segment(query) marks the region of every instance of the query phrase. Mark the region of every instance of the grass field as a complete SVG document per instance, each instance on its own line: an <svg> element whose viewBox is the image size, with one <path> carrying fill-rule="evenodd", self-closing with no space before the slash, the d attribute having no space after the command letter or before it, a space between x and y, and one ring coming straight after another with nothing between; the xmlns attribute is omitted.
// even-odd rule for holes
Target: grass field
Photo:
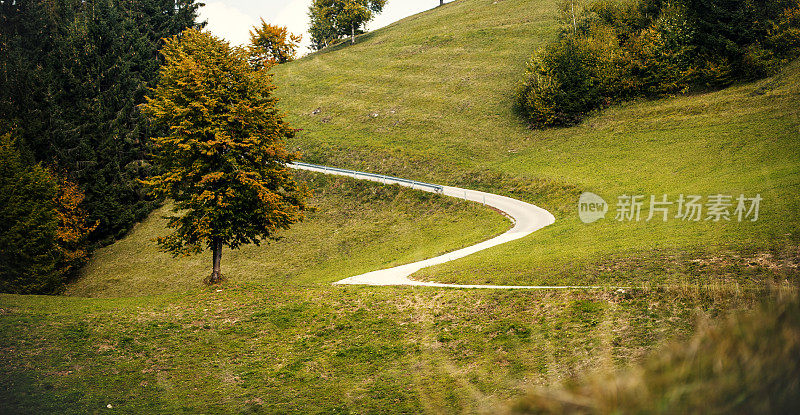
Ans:
<svg viewBox="0 0 800 415"><path fill-rule="evenodd" d="M362 37L356 46L341 46L276 68L276 76L283 107L303 133L292 143L312 161L509 194L540 205L557 215L556 224L530 237L419 273L416 277L446 282L507 284L668 283L684 281L684 273L655 277L641 271L638 276L595 272L604 262L642 258L644 269L673 256L695 256L699 260L769 255L774 258L797 257L800 179L800 62L795 62L774 78L721 91L655 101L640 101L614 107L592 117L575 128L530 130L513 110L513 95L526 61L535 48L553 37L557 28L555 2L531 0L480 1L463 0L420 14ZM668 196L673 203L679 195L741 194L764 197L758 222L613 222L616 198L622 194ZM609 219L584 226L577 217L577 194L588 190L603 196L611 208Z"/></svg>
<svg viewBox="0 0 800 415"><path fill-rule="evenodd" d="M397 186L386 186L355 180L309 173L296 173L316 191L310 203L317 208L305 220L280 235L280 239L259 246L249 245L237 250L224 250L223 271L227 279L234 283L253 283L278 286L302 286L326 284L361 273L424 259L467 246L506 231L511 226L509 221L494 211L477 204ZM181 292L202 286L203 275L210 273L211 255L209 251L195 256L173 258L171 254L161 251L153 240L168 233L165 216L171 214L170 207L164 206L139 225L124 240L96 252L77 280L66 288L66 295L93 297L120 297Z"/></svg>
<svg viewBox="0 0 800 415"><path fill-rule="evenodd" d="M301 133L290 145L303 151L310 161L507 194L542 206L557 215L556 224L526 238L443 265L420 271L414 278L444 282L522 285L614 285L724 283L762 286L765 280L794 280L793 266L800 261L798 222L800 195L800 62L795 62L773 78L716 92L654 101L641 101L613 107L570 129L530 130L513 111L513 93L528 54L556 33L556 13L553 2L532 0L479 1L465 0L445 5L360 37L356 46L339 45L274 69L281 105ZM266 248L245 248L226 257L231 277L244 281L324 282L458 248L499 231L487 216L470 229L467 210L452 213L452 220L461 223L448 228L449 218L421 214L428 208L404 213L409 224L386 227L399 216L376 204L373 217L358 218L346 213L354 207L351 194L326 190L327 201L314 219L293 229L285 240ZM148 243L164 223L154 215L125 241L96 255L81 281L67 292L86 295L105 290L117 295L182 288L204 269L206 258L174 260L154 252ZM616 198L624 194L663 197L675 202L679 194L763 197L758 221L614 221ZM584 190L602 195L611 207L606 219L586 226L577 216L577 196ZM373 242L356 255L346 250L330 255L340 244L358 246L358 237ZM360 226L373 222L378 225L369 230ZM159 276L155 286L148 270ZM119 280L135 282L120 288ZM364 224L341 221L344 216ZM400 231L400 239L386 237Z"/></svg>
<svg viewBox="0 0 800 415"><path fill-rule="evenodd" d="M610 291L479 291L389 287L275 286L244 282L206 289L191 288L180 294L109 299L0 295L0 398L3 413L285 413L308 414L379 413L496 413L530 387L555 384L590 369L626 367L664 340L691 331L695 316L717 317L732 309L750 308L759 302L762 292L696 289L682 291L642 290L621 294Z"/></svg>
<svg viewBox="0 0 800 415"><path fill-rule="evenodd" d="M563 382L560 388L537 388L511 406L514 414L615 413L638 413L659 414L682 413L795 413L800 405L800 384L797 380L800 375L800 305L796 292L778 290L768 303L755 310L737 313L712 325L707 321L700 324L692 337L670 341L642 363L620 372L595 370L579 379Z"/></svg>
<svg viewBox="0 0 800 415"><path fill-rule="evenodd" d="M488 238L509 228L503 216L477 205L409 190L311 174L303 175L317 190L314 202L320 209L271 244L223 253L224 285L208 288L199 284L209 271L210 255L176 259L159 251L151 239L164 233L164 208L137 226L127 238L96 253L80 277L59 297L0 295L0 412L47 413L499 413L531 388L567 384L587 372L625 370L668 339L686 340L695 330L695 323L758 307L779 286L782 290L798 281L800 191L800 62L795 62L774 78L704 94L628 103L596 114L574 128L531 131L512 109L514 88L533 49L554 37L557 30L555 2L547 0L459 0L359 37L356 46L339 45L275 69L277 92L293 126L302 130L289 146L303 150L307 161L501 193L538 204L554 213L557 223L527 237L417 274L416 278L461 283L602 285L631 287L626 289L519 291L448 290L404 287L338 287L328 283L359 273L425 258ZM758 222L617 222L606 219L586 226L577 217L577 197L585 190L602 195L613 209L620 194L743 194L764 197Z"/></svg>

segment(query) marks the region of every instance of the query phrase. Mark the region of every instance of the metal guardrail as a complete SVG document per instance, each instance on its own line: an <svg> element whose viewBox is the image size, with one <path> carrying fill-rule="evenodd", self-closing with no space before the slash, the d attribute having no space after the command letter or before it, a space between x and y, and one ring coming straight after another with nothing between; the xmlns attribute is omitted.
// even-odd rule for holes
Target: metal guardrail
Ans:
<svg viewBox="0 0 800 415"><path fill-rule="evenodd" d="M307 167L324 170L325 171L330 171L353 175L365 176L383 180L384 183L391 181L399 183L405 183L409 185L413 188L414 186L427 188L436 193L442 193L444 190L444 186L432 184L385 175L364 172L338 168L294 161L292 164L299 166Z"/></svg>

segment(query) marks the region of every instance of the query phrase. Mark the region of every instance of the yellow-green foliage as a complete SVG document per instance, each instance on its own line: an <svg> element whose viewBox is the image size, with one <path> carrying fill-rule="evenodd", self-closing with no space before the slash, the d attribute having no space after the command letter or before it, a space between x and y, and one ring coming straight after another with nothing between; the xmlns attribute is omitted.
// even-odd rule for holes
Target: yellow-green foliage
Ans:
<svg viewBox="0 0 800 415"><path fill-rule="evenodd" d="M539 50L528 65L526 76L519 98L520 106L534 125L568 125L577 122L588 110L602 106L606 99L606 91L613 88L619 78L619 53L615 50L616 38L603 28L588 33L586 38L566 37Z"/></svg>
<svg viewBox="0 0 800 415"><path fill-rule="evenodd" d="M182 214L170 218L169 227L176 229L174 233L159 240L164 247L175 253L199 252L204 244L210 246L221 243L235 249L243 244L258 243L299 220L304 209L305 188L296 182L286 165L296 156L284 149L283 140L295 133L284 121L275 106L277 99L272 96L274 87L267 71L253 71L247 61L247 52L207 33L191 29L166 41L162 54L165 61L160 71L160 81L142 109L156 122L168 127L168 135L153 138L156 164L161 173L147 182L156 193L174 200L175 211Z"/></svg>
<svg viewBox="0 0 800 415"><path fill-rule="evenodd" d="M250 62L256 69L260 69L278 64L289 62L295 60L297 49L302 39L302 36L288 32L287 28L266 23L262 18L261 25L253 28L250 32L250 44L247 46L250 54Z"/></svg>

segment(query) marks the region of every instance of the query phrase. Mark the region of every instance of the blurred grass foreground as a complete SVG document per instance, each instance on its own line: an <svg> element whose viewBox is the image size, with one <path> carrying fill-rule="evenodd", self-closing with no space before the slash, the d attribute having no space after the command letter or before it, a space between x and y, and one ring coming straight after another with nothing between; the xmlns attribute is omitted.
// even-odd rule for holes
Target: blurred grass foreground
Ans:
<svg viewBox="0 0 800 415"><path fill-rule="evenodd" d="M565 414L691 413L780 414L800 413L800 303L796 289L789 291L785 288L772 293L776 298L765 301L761 309L748 313L741 312L714 326L707 320L701 320L695 334L685 341L676 341L655 352L645 362L621 373L597 375L566 383L559 389L531 391L528 396L516 403L511 412L517 414Z"/></svg>

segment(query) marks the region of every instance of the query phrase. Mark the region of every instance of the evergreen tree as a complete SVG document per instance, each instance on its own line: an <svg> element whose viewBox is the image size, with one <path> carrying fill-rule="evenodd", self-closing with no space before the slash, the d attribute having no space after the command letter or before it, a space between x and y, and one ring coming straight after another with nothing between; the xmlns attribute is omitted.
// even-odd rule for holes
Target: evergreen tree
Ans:
<svg viewBox="0 0 800 415"><path fill-rule="evenodd" d="M84 197L77 186L56 176L46 168L25 158L20 152L16 142L9 133L0 138L0 189L0 292L27 294L32 293L51 293L60 287L87 258L86 237L93 228L87 224L85 212L78 206Z"/></svg>
<svg viewBox="0 0 800 415"><path fill-rule="evenodd" d="M159 83L142 108L157 124L167 127L164 135L154 137L155 161L160 173L148 182L156 193L174 200L174 211L181 214L170 218L168 226L176 231L158 241L162 246L175 254L198 253L205 246L213 252L213 269L207 283L218 283L222 278L220 263L223 245L235 249L244 244L257 244L302 218L307 190L296 182L286 164L296 157L285 149L282 140L293 136L294 130L288 127L276 107L277 100L272 94L274 87L268 70L251 70L246 49L230 47L228 43L207 33L188 28L181 35L170 38L162 51L164 63L160 71Z"/></svg>
<svg viewBox="0 0 800 415"><path fill-rule="evenodd" d="M143 161L146 150L146 138L152 130L138 110L148 88L153 86L159 64L158 51L164 39L195 25L197 5L193 0L59 0L30 0L26 1L0 1L0 45L4 58L0 65L0 118L14 126L24 151L29 151L37 161L63 169L86 193L85 206L98 226L93 235L95 241L108 242L123 235L134 223L148 213L156 203L147 199L139 181L148 174L148 166Z"/></svg>
<svg viewBox="0 0 800 415"><path fill-rule="evenodd" d="M54 212L54 200L57 195L57 184L44 168L36 164L32 165L24 161L17 148L16 142L7 134L0 139L0 157L3 161L0 165L0 292L15 293L39 293L52 289L58 283L58 272L57 265L60 260L55 245L55 239L58 226L58 220Z"/></svg>

